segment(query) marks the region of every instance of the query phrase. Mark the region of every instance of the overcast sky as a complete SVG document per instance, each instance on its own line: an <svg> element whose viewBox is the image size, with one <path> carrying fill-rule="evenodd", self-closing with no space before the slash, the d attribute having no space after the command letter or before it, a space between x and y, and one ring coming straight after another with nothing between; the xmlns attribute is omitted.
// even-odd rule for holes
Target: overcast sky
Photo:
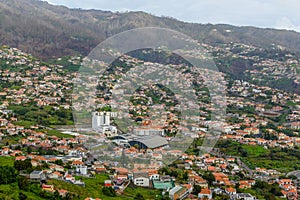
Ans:
<svg viewBox="0 0 300 200"><path fill-rule="evenodd" d="M248 25L260 27L268 27L286 29L300 31L300 0L46 0L50 3L60 5L64 5L72 8L95 9L115 11L144 11L159 16L170 16L186 22L209 23L217 24L218 23L223 23L242 26Z"/></svg>

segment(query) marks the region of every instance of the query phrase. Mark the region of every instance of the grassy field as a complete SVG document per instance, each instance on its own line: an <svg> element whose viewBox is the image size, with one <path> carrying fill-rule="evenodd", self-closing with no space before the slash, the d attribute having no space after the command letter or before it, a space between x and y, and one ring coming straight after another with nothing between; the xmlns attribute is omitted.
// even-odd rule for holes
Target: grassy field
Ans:
<svg viewBox="0 0 300 200"><path fill-rule="evenodd" d="M47 135L52 136L56 136L60 138L74 138L74 136L68 134L64 134L57 130L43 130L43 133L44 131Z"/></svg>
<svg viewBox="0 0 300 200"><path fill-rule="evenodd" d="M38 200L36 199L42 200L46 200L46 199L39 196L34 193L26 191L22 191L18 188L17 183L12 183L14 184L4 185L0 185L0 199L3 200L16 200L20 199L19 196L20 193L26 194L27 198L26 200Z"/></svg>
<svg viewBox="0 0 300 200"><path fill-rule="evenodd" d="M10 157L0 156L0 166L13 166L14 164L14 157Z"/></svg>
<svg viewBox="0 0 300 200"><path fill-rule="evenodd" d="M123 195L127 198L128 196L128 199L133 199L138 193L142 194L144 198L148 200L152 200L161 195L161 192L158 190L152 189L148 189L140 187L136 187L132 185L129 185L125 190Z"/></svg>
<svg viewBox="0 0 300 200"><path fill-rule="evenodd" d="M227 150L226 148L226 153L230 155L239 156L241 156L241 152L239 148L243 149L246 153L247 152L248 157L257 157L270 153L270 151L261 146L247 145L246 144L232 143L232 147L231 145Z"/></svg>
<svg viewBox="0 0 300 200"><path fill-rule="evenodd" d="M23 121L18 121L14 123L15 125L24 126L25 128L29 128L34 125L35 125L37 124L31 121L21 120Z"/></svg>

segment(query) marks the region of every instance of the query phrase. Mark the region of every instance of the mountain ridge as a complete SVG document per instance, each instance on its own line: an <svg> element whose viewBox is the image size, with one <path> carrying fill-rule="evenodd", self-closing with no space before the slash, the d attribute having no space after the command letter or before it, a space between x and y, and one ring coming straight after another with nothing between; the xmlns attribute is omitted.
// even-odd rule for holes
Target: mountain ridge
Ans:
<svg viewBox="0 0 300 200"><path fill-rule="evenodd" d="M92 49L105 39L117 33L135 28L152 26L168 28L184 33L202 42L210 44L236 42L267 48L273 45L279 45L292 51L296 52L300 52L300 33L293 31L271 29L269 28L259 28L248 26L236 26L224 24L200 24L183 22L173 18L153 16L144 12L128 12L124 13L96 10L70 9L64 6L60 6L52 5L46 2L37 0L0 0L0 37L2 45L8 45L19 48L40 58L45 59L77 54L87 55Z"/></svg>

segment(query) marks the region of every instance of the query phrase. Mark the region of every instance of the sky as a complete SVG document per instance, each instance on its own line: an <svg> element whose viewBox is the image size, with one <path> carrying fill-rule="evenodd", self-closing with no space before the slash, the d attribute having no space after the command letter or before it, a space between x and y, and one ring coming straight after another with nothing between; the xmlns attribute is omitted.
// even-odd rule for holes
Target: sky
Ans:
<svg viewBox="0 0 300 200"><path fill-rule="evenodd" d="M159 16L166 16L175 18L182 21L198 23L227 24L242 26L253 26L267 28L274 28L292 30L300 32L300 4L299 0L47 0L49 3L57 5L64 5L70 8L95 9L124 12L127 11L142 11Z"/></svg>

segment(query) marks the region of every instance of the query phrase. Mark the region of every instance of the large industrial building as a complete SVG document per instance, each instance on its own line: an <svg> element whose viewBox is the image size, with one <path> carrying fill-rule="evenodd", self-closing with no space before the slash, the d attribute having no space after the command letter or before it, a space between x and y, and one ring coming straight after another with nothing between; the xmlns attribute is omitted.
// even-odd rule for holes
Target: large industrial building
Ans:
<svg viewBox="0 0 300 200"><path fill-rule="evenodd" d="M117 140L127 141L128 144L130 144L130 146L134 146L138 145L140 147L138 148L149 149L153 149L161 147L166 146L168 145L168 141L163 137L157 135L151 136L146 136L128 135L119 135L113 138Z"/></svg>

